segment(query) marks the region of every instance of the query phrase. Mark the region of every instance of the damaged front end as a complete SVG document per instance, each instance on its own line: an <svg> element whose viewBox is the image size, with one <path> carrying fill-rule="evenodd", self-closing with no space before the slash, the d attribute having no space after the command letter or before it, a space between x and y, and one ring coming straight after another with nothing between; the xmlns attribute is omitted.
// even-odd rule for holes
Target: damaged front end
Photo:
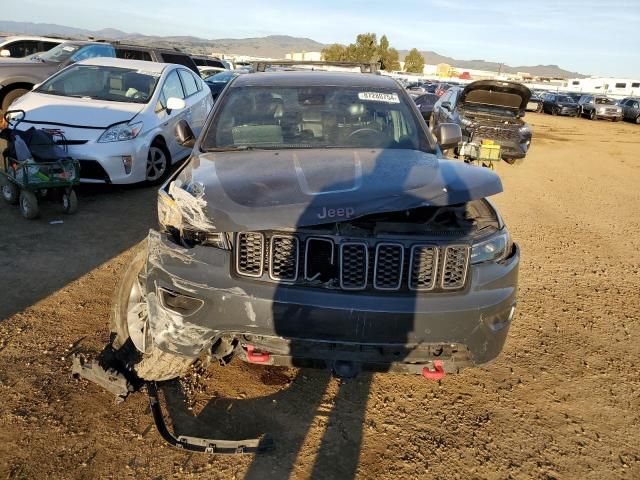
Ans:
<svg viewBox="0 0 640 480"><path fill-rule="evenodd" d="M146 284L148 291L150 331L155 345L168 352L195 359L204 352L225 363L235 356L251 363L271 365L329 365L337 375L349 376L363 366L374 370L422 374L427 377L493 361L501 350L514 312L519 254L495 208L485 197L501 191L499 179L490 171L454 162L432 162L428 155L411 153L388 170L376 171L384 153L333 152L326 164L307 161L307 152L280 152L280 171L271 163L269 173L256 170L252 153L234 153L232 167L224 155L201 155L195 167L189 165L159 193L160 232L150 232ZM319 175L332 176L331 164L337 157L342 180L319 183ZM285 202L284 190L293 201Z"/></svg>

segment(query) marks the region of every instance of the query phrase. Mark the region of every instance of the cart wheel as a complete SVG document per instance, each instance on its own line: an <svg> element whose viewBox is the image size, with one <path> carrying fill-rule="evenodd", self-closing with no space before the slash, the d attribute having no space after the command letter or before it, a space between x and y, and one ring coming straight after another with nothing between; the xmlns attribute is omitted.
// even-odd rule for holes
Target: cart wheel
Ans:
<svg viewBox="0 0 640 480"><path fill-rule="evenodd" d="M2 195L5 201L10 204L14 205L18 203L19 196L20 192L18 186L6 179L2 185Z"/></svg>
<svg viewBox="0 0 640 480"><path fill-rule="evenodd" d="M33 219L37 217L39 213L38 201L36 195L32 192L23 189L20 193L19 203L21 212L24 218L29 219Z"/></svg>
<svg viewBox="0 0 640 480"><path fill-rule="evenodd" d="M64 193L62 199L63 209L64 213L69 214L73 214L77 212L78 203L76 194L74 190L69 191Z"/></svg>

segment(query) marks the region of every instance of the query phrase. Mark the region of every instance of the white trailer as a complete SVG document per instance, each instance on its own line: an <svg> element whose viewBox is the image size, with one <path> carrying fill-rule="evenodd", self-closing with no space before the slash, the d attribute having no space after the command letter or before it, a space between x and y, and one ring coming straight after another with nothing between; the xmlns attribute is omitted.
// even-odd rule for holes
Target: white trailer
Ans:
<svg viewBox="0 0 640 480"><path fill-rule="evenodd" d="M640 96L640 79L605 77L590 77L592 78L574 79L569 79L567 82L566 91L588 93L605 95L617 98L621 98L633 96Z"/></svg>

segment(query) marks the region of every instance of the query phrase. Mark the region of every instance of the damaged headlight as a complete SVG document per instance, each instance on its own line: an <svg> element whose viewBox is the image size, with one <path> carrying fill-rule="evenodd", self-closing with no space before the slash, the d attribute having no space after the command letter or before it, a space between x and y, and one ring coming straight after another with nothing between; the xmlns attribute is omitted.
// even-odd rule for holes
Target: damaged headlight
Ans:
<svg viewBox="0 0 640 480"><path fill-rule="evenodd" d="M162 231L166 231L172 228L180 229L182 222L182 215L175 201L165 192L162 189L158 191L158 220Z"/></svg>
<svg viewBox="0 0 640 480"><path fill-rule="evenodd" d="M510 240L508 232L504 232L489 239L473 245L470 260L472 264L477 264L491 261L496 262L503 260L509 253L511 246Z"/></svg>
<svg viewBox="0 0 640 480"><path fill-rule="evenodd" d="M143 122L138 122L131 125L124 123L114 125L109 128L102 134L98 140L98 143L104 143L122 141L130 140L136 138L143 128Z"/></svg>

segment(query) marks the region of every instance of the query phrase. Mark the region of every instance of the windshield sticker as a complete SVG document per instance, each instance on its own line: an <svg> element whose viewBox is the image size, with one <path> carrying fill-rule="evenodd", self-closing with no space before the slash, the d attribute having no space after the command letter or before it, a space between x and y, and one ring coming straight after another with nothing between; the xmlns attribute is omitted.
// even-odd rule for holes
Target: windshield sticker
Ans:
<svg viewBox="0 0 640 480"><path fill-rule="evenodd" d="M400 100L397 93L389 93L367 92L359 92L358 97L360 100L399 104Z"/></svg>
<svg viewBox="0 0 640 480"><path fill-rule="evenodd" d="M77 47L73 46L65 46L64 45L63 50L70 52L74 52L73 51L77 50Z"/></svg>

